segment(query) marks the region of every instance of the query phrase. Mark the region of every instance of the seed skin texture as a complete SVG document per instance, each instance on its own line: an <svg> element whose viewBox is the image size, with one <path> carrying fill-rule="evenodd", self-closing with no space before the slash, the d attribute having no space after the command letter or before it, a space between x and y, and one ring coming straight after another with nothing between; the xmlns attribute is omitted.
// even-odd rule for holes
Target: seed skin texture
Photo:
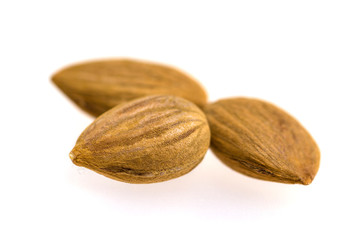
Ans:
<svg viewBox="0 0 360 240"><path fill-rule="evenodd" d="M210 145L210 131L205 114L194 104L184 99L178 97L165 95L156 95L142 98L119 105L101 115L88 127L84 130L70 154L72 160L74 164L88 168L110 178L129 183L151 183L164 181L181 176L189 172L199 164L204 157Z"/></svg>
<svg viewBox="0 0 360 240"><path fill-rule="evenodd" d="M204 110L207 116L211 131L211 149L221 161L234 170L248 176L264 180L285 183L309 185L312 182L319 168L320 156L320 152L317 145L311 136L299 122L287 113L279 108L271 104L260 100L247 98L231 98L220 100L206 106Z"/></svg>
<svg viewBox="0 0 360 240"><path fill-rule="evenodd" d="M106 111L119 104L124 103L142 97L152 95L172 95L184 98L202 107L207 103L207 95L202 86L191 77L174 68L157 64L134 60L124 59L114 59L112 60L101 60L77 64L66 68L58 72L52 76L52 81L74 102L82 109L94 116L98 116Z"/></svg>

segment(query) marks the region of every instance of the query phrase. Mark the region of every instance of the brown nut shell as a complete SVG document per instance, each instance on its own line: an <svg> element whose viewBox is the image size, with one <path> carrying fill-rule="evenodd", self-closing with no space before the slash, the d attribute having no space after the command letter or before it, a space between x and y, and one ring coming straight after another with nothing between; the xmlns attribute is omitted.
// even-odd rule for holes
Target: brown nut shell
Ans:
<svg viewBox="0 0 360 240"><path fill-rule="evenodd" d="M149 183L165 181L181 176L189 172L201 162L210 145L210 130L204 113L194 104L184 99L174 96L158 95L138 99L115 107L97 118L79 137L75 146L71 152L70 157L74 164L85 167L111 178L124 182L135 183Z"/></svg>
<svg viewBox="0 0 360 240"><path fill-rule="evenodd" d="M100 60L83 63L70 66L58 72L52 76L52 81L72 100L81 108L94 116L98 116L106 111L119 104L127 102L144 96L161 94L178 96L186 99L203 108L207 101L207 95L204 89L191 77L171 67L161 65L147 62L125 59L114 59L112 60Z"/></svg>
<svg viewBox="0 0 360 240"><path fill-rule="evenodd" d="M287 113L279 108L269 103L259 100L247 98L232 98L220 100L206 106L204 110L207 116L211 131L211 148L217 157L228 166L236 171L248 176L264 180L286 183L297 183L306 185L311 183L318 171L320 159L320 152L317 145L311 136L299 122Z"/></svg>

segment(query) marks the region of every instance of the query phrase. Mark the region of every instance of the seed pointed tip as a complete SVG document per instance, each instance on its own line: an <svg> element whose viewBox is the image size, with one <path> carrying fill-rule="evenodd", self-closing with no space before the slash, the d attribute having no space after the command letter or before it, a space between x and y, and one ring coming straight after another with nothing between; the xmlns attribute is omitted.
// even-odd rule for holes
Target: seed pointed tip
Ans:
<svg viewBox="0 0 360 240"><path fill-rule="evenodd" d="M308 185L311 184L314 178L314 177L309 175L307 176L306 176L300 179L300 183L304 185Z"/></svg>
<svg viewBox="0 0 360 240"><path fill-rule="evenodd" d="M50 77L51 82L53 82L56 86L58 83L58 73L56 73L51 76Z"/></svg>
<svg viewBox="0 0 360 240"><path fill-rule="evenodd" d="M70 152L69 156L72 161L74 161L76 159L76 155L72 152Z"/></svg>
<svg viewBox="0 0 360 240"><path fill-rule="evenodd" d="M78 156L74 151L71 151L69 154L69 156L72 161L75 165L79 165L79 161Z"/></svg>

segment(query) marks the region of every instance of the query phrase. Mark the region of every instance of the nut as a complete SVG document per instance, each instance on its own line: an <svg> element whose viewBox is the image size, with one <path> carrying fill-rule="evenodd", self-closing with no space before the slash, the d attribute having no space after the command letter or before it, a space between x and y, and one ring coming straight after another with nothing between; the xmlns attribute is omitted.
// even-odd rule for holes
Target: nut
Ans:
<svg viewBox="0 0 360 240"><path fill-rule="evenodd" d="M298 121L284 111L273 105L264 101L246 98L231 98L218 101L214 103L207 105L204 110L207 116L211 131L211 149L219 159L232 169L248 176L265 180L286 183L298 183L306 185L311 183L317 172L319 167L320 157L320 152L315 142L311 136Z"/></svg>
<svg viewBox="0 0 360 240"><path fill-rule="evenodd" d="M207 103L207 96L204 90L195 80L183 73L173 68L156 64L132 60L122 59L117 60L109 60L95 61L74 65L66 68L53 75L52 80L61 90L81 108L94 116L98 116L106 111L119 104L127 102L144 96L161 94L178 96L186 99L202 107Z"/></svg>
<svg viewBox="0 0 360 240"><path fill-rule="evenodd" d="M115 107L99 117L80 135L74 148L69 155L74 164L85 167L111 178L121 181L132 183L150 183L164 181L178 177L189 172L201 162L210 145L210 130L204 113L194 104L184 99L174 96L158 95L138 99Z"/></svg>

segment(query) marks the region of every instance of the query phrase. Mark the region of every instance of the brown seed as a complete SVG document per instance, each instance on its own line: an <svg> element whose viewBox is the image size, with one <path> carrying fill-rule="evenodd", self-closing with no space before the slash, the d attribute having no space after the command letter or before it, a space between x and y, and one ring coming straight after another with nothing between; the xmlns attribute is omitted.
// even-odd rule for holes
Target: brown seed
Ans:
<svg viewBox="0 0 360 240"><path fill-rule="evenodd" d="M201 162L210 145L210 130L204 113L194 104L184 99L172 96L159 95L146 97L117 106L100 116L82 133L70 155L74 164L85 167L111 178L121 181L132 183L150 183L163 181L178 177L189 172Z"/></svg>
<svg viewBox="0 0 360 240"><path fill-rule="evenodd" d="M182 97L202 107L207 103L207 96L204 90L195 80L183 73L173 68L156 64L132 60L122 59L117 60L108 60L88 62L71 66L64 69L53 75L52 80L65 94L84 110L93 115L97 116L117 105L138 98L150 95L162 94Z"/></svg>
<svg viewBox="0 0 360 240"><path fill-rule="evenodd" d="M265 180L286 183L298 183L306 185L311 183L317 172L319 167L320 153L316 143L310 135L298 121L284 111L269 103L258 100L246 98L231 98L218 101L205 107L205 112L207 116L211 131L211 148L215 155L231 168L239 172L252 177Z"/></svg>

